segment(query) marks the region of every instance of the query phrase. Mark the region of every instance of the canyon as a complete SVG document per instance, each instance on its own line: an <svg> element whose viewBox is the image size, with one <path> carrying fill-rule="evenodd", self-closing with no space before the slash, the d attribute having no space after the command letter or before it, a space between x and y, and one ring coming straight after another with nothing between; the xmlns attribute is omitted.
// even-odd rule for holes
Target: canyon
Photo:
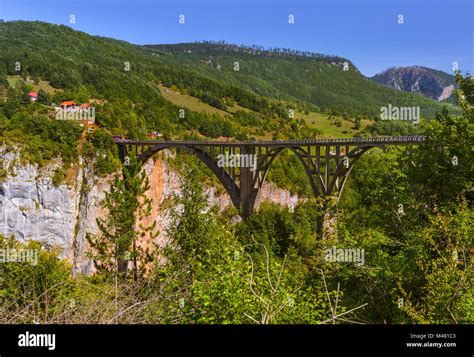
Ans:
<svg viewBox="0 0 474 357"><path fill-rule="evenodd" d="M70 261L73 267L73 273L91 274L94 270L93 263L87 256L88 248L87 235L97 235L99 231L97 223L98 218L106 218L106 213L100 203L110 188L111 176L103 178L94 175L93 166L81 157L77 165L76 175L71 182L53 186L52 178L55 168L62 163L57 160L44 167L40 168L35 164L21 162L19 150L0 146L0 155L6 175L0 180L0 233L6 237L14 236L18 240L22 242L33 240L42 242L47 249L59 249L59 256ZM169 152L164 152L160 157L156 156L145 163L144 167L150 182L150 189L146 195L152 199L152 210L145 223L156 221L157 237L157 244L162 245L167 243L167 229L170 224L169 203L175 193L180 194L180 176L165 160L173 155ZM256 203L257 209L265 201L292 208L303 199L285 190L277 187L272 182L266 182ZM217 206L221 212L232 205L230 198L224 191L212 186L206 186L205 191L210 206ZM240 216L233 216L232 223L239 222Z"/></svg>

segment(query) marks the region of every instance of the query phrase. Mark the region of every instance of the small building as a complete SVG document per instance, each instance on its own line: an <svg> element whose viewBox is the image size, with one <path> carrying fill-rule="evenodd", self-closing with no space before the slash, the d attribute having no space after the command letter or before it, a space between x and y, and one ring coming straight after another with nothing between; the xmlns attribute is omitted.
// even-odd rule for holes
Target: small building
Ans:
<svg viewBox="0 0 474 357"><path fill-rule="evenodd" d="M153 139L157 139L155 138L160 137L163 135L159 132L156 131L148 133L148 138Z"/></svg>
<svg viewBox="0 0 474 357"><path fill-rule="evenodd" d="M67 109L76 108L77 104L76 102L72 101L63 101L62 103L61 101L60 107L64 109Z"/></svg>
<svg viewBox="0 0 474 357"><path fill-rule="evenodd" d="M88 121L89 126L90 125L94 124L95 120L95 107L92 106L91 103L84 103L80 105L78 110L82 118L83 118Z"/></svg>
<svg viewBox="0 0 474 357"><path fill-rule="evenodd" d="M36 102L38 98L38 94L39 93L35 92L31 91L33 92L29 92L28 96L29 96L31 102Z"/></svg>

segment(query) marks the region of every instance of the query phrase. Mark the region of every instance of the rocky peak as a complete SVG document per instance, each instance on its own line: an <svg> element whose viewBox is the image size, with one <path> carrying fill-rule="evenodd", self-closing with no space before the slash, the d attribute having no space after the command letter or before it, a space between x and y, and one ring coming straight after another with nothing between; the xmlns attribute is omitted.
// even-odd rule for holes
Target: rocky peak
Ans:
<svg viewBox="0 0 474 357"><path fill-rule="evenodd" d="M418 93L429 98L441 101L446 99L453 100L453 91L455 88L455 77L444 72L429 68L418 66L411 66L409 67L396 67L388 69L370 78L372 80L388 87L409 92Z"/></svg>

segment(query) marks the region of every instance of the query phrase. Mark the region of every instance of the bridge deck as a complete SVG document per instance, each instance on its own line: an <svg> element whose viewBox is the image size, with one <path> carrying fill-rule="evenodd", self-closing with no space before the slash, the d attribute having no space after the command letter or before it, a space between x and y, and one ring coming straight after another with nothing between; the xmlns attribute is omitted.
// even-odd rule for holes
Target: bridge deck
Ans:
<svg viewBox="0 0 474 357"><path fill-rule="evenodd" d="M348 176L355 162L366 152L375 147L383 148L395 145L413 145L422 144L425 140L425 136L386 136L382 137L356 138L334 138L307 140L239 141L201 141L193 140L171 141L149 140L130 140L117 137L113 138L119 147L120 157L123 163L129 152L134 152L140 161L145 161L156 153L166 148L175 148L179 150L185 150L197 156L218 178L225 188L235 206L244 218L248 217L254 210L255 203L269 169L273 161L279 153L286 149L291 150L295 153L303 165L310 182L314 197L323 197L323 207L334 197L339 199ZM215 154L221 154L225 152L244 154L258 154L258 159L253 171L249 164L241 164L240 160L234 165L223 165L217 158Z"/></svg>
<svg viewBox="0 0 474 357"><path fill-rule="evenodd" d="M324 139L298 140L283 140L261 141L197 141L192 140L174 141L144 140L114 139L118 144L137 145L155 145L164 144L171 147L184 146L248 146L252 147L271 146L311 145L319 145L323 146L328 145L344 145L348 146L366 144L381 144L396 145L417 144L425 142L425 136L391 136L389 137L350 138L342 138L336 139L332 138Z"/></svg>

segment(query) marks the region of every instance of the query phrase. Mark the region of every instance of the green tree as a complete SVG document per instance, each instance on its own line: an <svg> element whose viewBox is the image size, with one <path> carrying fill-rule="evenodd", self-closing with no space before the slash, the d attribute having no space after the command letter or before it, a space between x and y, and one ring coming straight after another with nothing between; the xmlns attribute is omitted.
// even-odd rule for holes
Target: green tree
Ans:
<svg viewBox="0 0 474 357"><path fill-rule="evenodd" d="M0 263L0 311L8 316L8 320L24 323L47 323L51 317L60 312L64 307L70 303L70 299L74 297L75 285L71 273L72 267L66 260L58 259L59 251L55 249L51 250L45 249L40 242L30 241L24 245L13 237L7 239L0 235L0 248L2 252L2 261L7 253L12 256L30 257L30 261L15 262L17 261L5 262Z"/></svg>
<svg viewBox="0 0 474 357"><path fill-rule="evenodd" d="M355 124L354 128L357 130L359 130L361 127L361 118L359 117L358 116L355 120Z"/></svg>
<svg viewBox="0 0 474 357"><path fill-rule="evenodd" d="M373 322L418 323L463 323L472 322L472 262L469 251L472 241L472 162L470 155L473 138L472 103L468 102L473 79L458 77L461 92L467 87L468 93L459 93L459 105L463 111L461 116L450 115L445 111L441 112L435 120L420 122L428 141L419 147L402 150L390 150L382 154L371 154L361 158L354 168L342 199L338 231L340 244L352 242L366 248L369 264L380 269L357 272L342 270L335 275L344 280L343 290L352 292L350 298L359 304L367 294L374 303L367 317ZM454 154L457 158L457 165L453 158Z"/></svg>
<svg viewBox="0 0 474 357"><path fill-rule="evenodd" d="M458 104L462 111L462 115L451 115L445 110L437 114L436 119L422 122L427 142L413 151L410 157L414 164L413 168L410 173L420 192L420 197L424 199L433 209L437 206L446 204L462 197L468 197L472 202L472 178L474 174L472 155L472 144L474 140L474 111L473 80L471 76L463 77L458 73L457 78L460 88L456 93Z"/></svg>
<svg viewBox="0 0 474 357"><path fill-rule="evenodd" d="M42 104L48 105L50 101L49 99L49 95L42 89L41 88L38 92L38 96L37 101Z"/></svg>
<svg viewBox="0 0 474 357"><path fill-rule="evenodd" d="M129 262L132 262L132 273L135 281L142 277L146 269L146 265L152 258L152 252L140 246L137 242L138 238L147 239L152 242L155 237L156 222L148 226L136 225L151 213L151 201L145 194L150 188L147 175L141 164L134 155L127 157L122 169L122 176L116 173L110 188L101 204L107 213L106 219L96 219L101 233L97 236L87 236L93 252L90 255L93 260L98 271L115 277L119 276L124 280L127 276Z"/></svg>

